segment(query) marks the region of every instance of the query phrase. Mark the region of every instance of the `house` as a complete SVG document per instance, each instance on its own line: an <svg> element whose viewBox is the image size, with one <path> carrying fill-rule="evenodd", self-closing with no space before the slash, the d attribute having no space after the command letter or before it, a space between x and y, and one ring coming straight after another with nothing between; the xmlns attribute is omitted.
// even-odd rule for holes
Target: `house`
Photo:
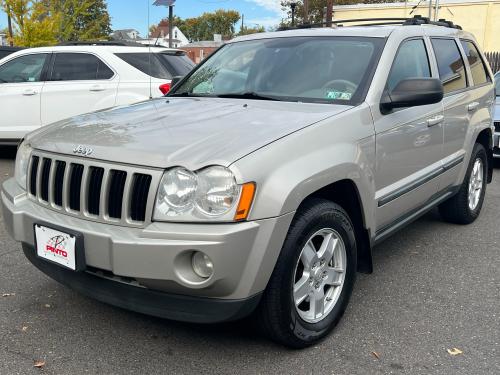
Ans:
<svg viewBox="0 0 500 375"><path fill-rule="evenodd" d="M168 46L169 40L169 23L168 19L162 19L152 32L148 41L154 44L164 46ZM177 26L173 26L173 31L172 40L173 44L172 47L177 48L189 44L189 40L181 30Z"/></svg>
<svg viewBox="0 0 500 375"><path fill-rule="evenodd" d="M444 18L463 27L463 29L474 34L483 50L490 52L500 51L500 0L439 0L437 19ZM410 1L406 2L384 3L371 4L341 5L334 6L334 19L347 19L370 18L393 17L411 17L418 15L428 17L429 13L429 0L423 0L419 2ZM434 19L436 0L432 1L433 8L430 16Z"/></svg>
<svg viewBox="0 0 500 375"><path fill-rule="evenodd" d="M196 42L190 43L180 48L186 52L187 56L194 62L197 64L204 60L206 58L223 44L222 42L210 41L200 41Z"/></svg>
<svg viewBox="0 0 500 375"><path fill-rule="evenodd" d="M116 30L112 32L110 36L112 40L119 41L136 41L139 39L141 39L139 35L141 34L135 29L123 29L121 30Z"/></svg>
<svg viewBox="0 0 500 375"><path fill-rule="evenodd" d="M2 33L0 33L0 46L6 46L8 45L7 36L6 34Z"/></svg>

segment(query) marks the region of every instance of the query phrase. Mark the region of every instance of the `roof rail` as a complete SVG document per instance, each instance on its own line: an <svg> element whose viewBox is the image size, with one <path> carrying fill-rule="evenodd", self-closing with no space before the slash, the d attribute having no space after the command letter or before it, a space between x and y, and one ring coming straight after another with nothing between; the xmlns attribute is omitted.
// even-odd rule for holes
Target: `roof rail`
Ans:
<svg viewBox="0 0 500 375"><path fill-rule="evenodd" d="M122 41L71 41L67 42L63 42L58 44L60 46L123 46L144 47L148 47L148 45L134 42Z"/></svg>
<svg viewBox="0 0 500 375"><path fill-rule="evenodd" d="M458 29L462 30L462 27L453 23L453 22L443 19L439 19L438 21L432 21L428 18L420 15L415 15L414 17L410 18L387 17L381 18L366 18L346 19L332 20L331 22L309 23L299 25L292 27L282 27L277 30L281 31L297 29L304 29L320 27L332 25L332 27L342 27L346 24L351 23L363 23L355 26L371 26L394 25L400 25L404 26L413 25L432 25Z"/></svg>

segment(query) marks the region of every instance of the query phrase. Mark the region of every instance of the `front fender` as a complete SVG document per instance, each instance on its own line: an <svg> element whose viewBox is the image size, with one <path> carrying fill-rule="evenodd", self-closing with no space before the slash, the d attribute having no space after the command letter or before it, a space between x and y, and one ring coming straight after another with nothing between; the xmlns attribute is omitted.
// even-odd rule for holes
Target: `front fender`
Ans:
<svg viewBox="0 0 500 375"><path fill-rule="evenodd" d="M375 142L371 114L362 106L302 130L277 141L257 151L234 163L231 167L241 182L255 181L257 185L256 195L249 219L254 220L278 216L295 211L306 198L317 190L340 180L351 180L357 188L363 209L363 215L366 229L373 227L373 202L375 191L373 173L375 165Z"/></svg>

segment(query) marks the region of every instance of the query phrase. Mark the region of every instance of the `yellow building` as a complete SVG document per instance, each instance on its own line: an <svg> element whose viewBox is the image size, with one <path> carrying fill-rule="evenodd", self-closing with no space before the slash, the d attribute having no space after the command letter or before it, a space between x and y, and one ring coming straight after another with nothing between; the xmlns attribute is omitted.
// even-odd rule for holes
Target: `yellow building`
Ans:
<svg viewBox="0 0 500 375"><path fill-rule="evenodd" d="M453 22L461 26L465 30L474 34L479 44L485 52L493 52L500 51L500 0L440 0L438 10L438 18L444 18ZM370 18L391 17L411 17L418 15L428 17L429 13L429 0L422 0L418 6L416 2L349 5L341 6L334 6L334 19ZM433 0L432 19L435 17L435 0Z"/></svg>

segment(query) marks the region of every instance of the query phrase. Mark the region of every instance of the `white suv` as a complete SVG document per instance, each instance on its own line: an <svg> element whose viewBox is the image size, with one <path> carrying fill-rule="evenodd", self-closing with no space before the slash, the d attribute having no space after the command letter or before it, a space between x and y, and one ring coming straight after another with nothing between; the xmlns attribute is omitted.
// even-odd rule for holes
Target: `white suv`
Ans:
<svg viewBox="0 0 500 375"><path fill-rule="evenodd" d="M73 116L116 106L130 104L166 94L170 88L172 77L186 75L194 65L183 51L174 49L108 45L72 45L29 49L13 53L0 61L0 144L11 144L24 137L25 134L39 127Z"/></svg>

